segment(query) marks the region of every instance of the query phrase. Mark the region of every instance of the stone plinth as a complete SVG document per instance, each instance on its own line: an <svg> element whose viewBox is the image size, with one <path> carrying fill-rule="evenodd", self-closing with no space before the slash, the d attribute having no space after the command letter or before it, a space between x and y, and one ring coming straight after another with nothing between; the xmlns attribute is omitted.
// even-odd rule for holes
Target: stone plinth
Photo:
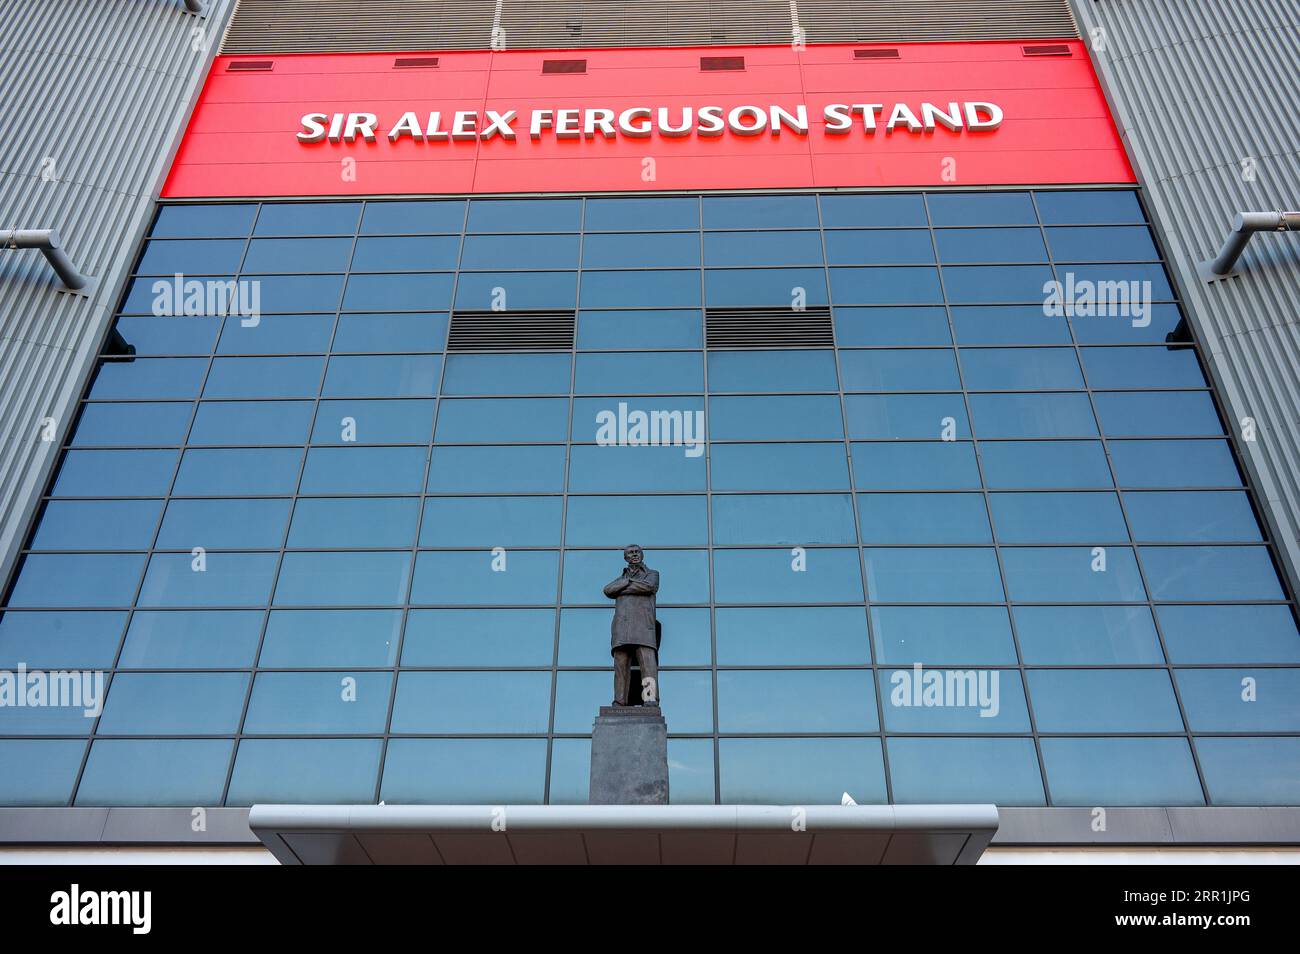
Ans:
<svg viewBox="0 0 1300 954"><path fill-rule="evenodd" d="M666 723L659 705L649 706L602 706L593 726L589 803L615 805L667 805L669 790L666 733Z"/></svg>

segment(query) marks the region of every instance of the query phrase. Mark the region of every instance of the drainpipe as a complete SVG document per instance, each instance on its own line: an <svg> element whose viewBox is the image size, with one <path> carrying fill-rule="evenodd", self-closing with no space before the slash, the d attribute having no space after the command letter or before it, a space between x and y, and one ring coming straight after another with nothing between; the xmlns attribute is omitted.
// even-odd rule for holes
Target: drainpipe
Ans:
<svg viewBox="0 0 1300 954"><path fill-rule="evenodd" d="M187 11L197 15L203 14L206 6L205 0L182 0Z"/></svg>
<svg viewBox="0 0 1300 954"><path fill-rule="evenodd" d="M74 291L82 290L89 283L89 277L82 274L63 251L61 238L55 229L30 230L9 229L0 232L0 246L11 249L39 249L67 288Z"/></svg>
<svg viewBox="0 0 1300 954"><path fill-rule="evenodd" d="M1217 281L1231 276L1235 265L1253 235L1262 231L1300 231L1300 211L1274 211L1270 212L1246 212L1237 214L1230 232L1216 259L1200 263L1198 271L1207 282Z"/></svg>

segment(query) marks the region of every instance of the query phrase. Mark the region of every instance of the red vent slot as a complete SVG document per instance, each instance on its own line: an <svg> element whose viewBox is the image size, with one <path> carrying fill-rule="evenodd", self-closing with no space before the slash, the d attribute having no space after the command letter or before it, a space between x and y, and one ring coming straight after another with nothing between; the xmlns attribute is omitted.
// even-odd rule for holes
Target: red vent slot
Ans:
<svg viewBox="0 0 1300 954"><path fill-rule="evenodd" d="M436 68L439 66L439 57L399 57L394 60L393 67L403 69Z"/></svg>
<svg viewBox="0 0 1300 954"><path fill-rule="evenodd" d="M230 61L227 66L227 71L246 71L250 72L257 71L272 71L274 61Z"/></svg>
<svg viewBox="0 0 1300 954"><path fill-rule="evenodd" d="M743 56L720 56L718 57L700 57L700 71L745 71L745 61Z"/></svg>
<svg viewBox="0 0 1300 954"><path fill-rule="evenodd" d="M1027 45L1022 47L1022 52L1024 56L1071 56L1072 52L1071 47L1066 44L1044 44L1042 45Z"/></svg>
<svg viewBox="0 0 1300 954"><path fill-rule="evenodd" d="M586 59L552 59L543 61L542 68L543 74L586 74L587 63Z"/></svg>
<svg viewBox="0 0 1300 954"><path fill-rule="evenodd" d="M900 58L900 51L894 47L887 49L856 49L853 51L855 59L860 60L895 59Z"/></svg>

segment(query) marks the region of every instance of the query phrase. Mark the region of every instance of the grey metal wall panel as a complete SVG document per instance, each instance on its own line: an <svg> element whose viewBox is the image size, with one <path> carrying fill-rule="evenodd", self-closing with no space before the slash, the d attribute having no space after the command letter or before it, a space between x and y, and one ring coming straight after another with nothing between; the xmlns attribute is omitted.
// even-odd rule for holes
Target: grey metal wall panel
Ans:
<svg viewBox="0 0 1300 954"><path fill-rule="evenodd" d="M211 0L205 17L189 15L178 0L8 0L0 6L0 142L0 228L55 228L61 232L70 258L96 281L88 296L65 292L38 251L0 250L0 579L7 579L81 390L107 325L175 144L234 0ZM41 440L41 420L53 417L56 442Z"/></svg>
<svg viewBox="0 0 1300 954"><path fill-rule="evenodd" d="M809 43L914 41L1078 36L1067 0L712 0L242 0L221 51L234 54L327 51L393 51L435 49L486 49L493 45L494 30L502 49L705 46L790 43L797 23Z"/></svg>
<svg viewBox="0 0 1300 954"><path fill-rule="evenodd" d="M1240 276L1208 285L1196 275L1196 264L1216 254L1237 211L1300 208L1300 4L1289 0L1072 0L1151 210L1194 325L1204 343L1231 419L1256 421L1257 439L1238 443L1269 512L1270 523L1295 587L1300 567L1300 235L1279 233L1255 235L1239 263Z"/></svg>

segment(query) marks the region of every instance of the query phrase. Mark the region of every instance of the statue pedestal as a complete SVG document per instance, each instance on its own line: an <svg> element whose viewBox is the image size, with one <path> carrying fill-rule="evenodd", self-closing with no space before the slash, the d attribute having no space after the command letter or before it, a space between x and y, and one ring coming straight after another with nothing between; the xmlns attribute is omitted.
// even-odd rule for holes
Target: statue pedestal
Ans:
<svg viewBox="0 0 1300 954"><path fill-rule="evenodd" d="M593 726L589 804L645 805L668 804L669 787L667 757L666 723L659 705L622 707L602 706Z"/></svg>

